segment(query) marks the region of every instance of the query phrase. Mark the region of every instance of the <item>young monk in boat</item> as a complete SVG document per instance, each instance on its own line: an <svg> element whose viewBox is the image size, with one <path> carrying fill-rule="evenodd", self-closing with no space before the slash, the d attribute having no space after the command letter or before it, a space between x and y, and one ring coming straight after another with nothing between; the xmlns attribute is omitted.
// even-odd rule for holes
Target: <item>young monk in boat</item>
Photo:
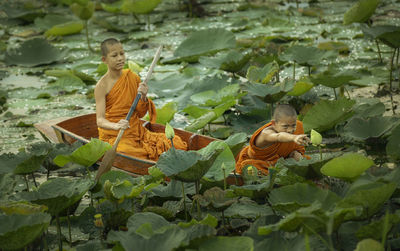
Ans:
<svg viewBox="0 0 400 251"><path fill-rule="evenodd" d="M164 133L159 133L151 132L144 127L140 120L148 111L151 123L155 123L156 119L156 109L154 103L147 97L148 87L145 83L142 83L139 76L128 69L123 69L125 62L125 53L122 45L117 39L111 38L103 41L101 45L102 56L102 60L108 67L108 71L97 83L94 91L96 104L96 116L99 134L99 139L113 145L116 139L120 129L126 129L118 145L117 151L139 158L153 160L158 160L160 154L166 151L171 147L171 143L166 137ZM141 93L141 99L138 103L134 113L129 121L125 120L127 114L135 98L138 93ZM175 136L173 141L175 148L186 150L188 145L179 137Z"/></svg>
<svg viewBox="0 0 400 251"><path fill-rule="evenodd" d="M276 163L279 158L294 158L295 160L299 160L304 157L305 150L305 146L311 141L304 133L302 122L297 119L297 114L295 109L289 105L282 105L277 106L274 112L273 118L271 121L260 128L252 135L248 146L244 147L238 155L236 165L236 172L241 173L243 168L247 166L254 166L264 175L268 175L268 168Z"/></svg>

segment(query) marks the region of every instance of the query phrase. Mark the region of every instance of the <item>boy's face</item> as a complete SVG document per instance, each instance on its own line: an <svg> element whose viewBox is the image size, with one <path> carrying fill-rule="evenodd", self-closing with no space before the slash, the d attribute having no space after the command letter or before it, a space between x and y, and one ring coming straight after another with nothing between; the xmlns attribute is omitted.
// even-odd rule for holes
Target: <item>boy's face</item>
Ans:
<svg viewBox="0 0 400 251"><path fill-rule="evenodd" d="M275 130L278 132L284 132L293 134L295 132L296 128L296 122L297 118L295 117L282 117L278 119L280 120L273 121L273 125Z"/></svg>
<svg viewBox="0 0 400 251"><path fill-rule="evenodd" d="M121 43L117 43L112 45L107 45L108 51L107 55L102 57L102 60L110 69L115 70L122 70L124 66L125 62L125 54Z"/></svg>

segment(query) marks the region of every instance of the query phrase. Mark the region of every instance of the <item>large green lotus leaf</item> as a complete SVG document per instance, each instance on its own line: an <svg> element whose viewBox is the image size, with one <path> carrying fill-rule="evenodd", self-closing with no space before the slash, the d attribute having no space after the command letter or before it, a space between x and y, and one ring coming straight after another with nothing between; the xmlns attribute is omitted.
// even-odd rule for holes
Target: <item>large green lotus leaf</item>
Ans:
<svg viewBox="0 0 400 251"><path fill-rule="evenodd" d="M219 53L214 57L205 57L203 56L199 58L199 62L204 65L208 67L211 67L219 69L230 72L236 72L240 71L249 60L250 56L248 53L244 53L244 54L236 50L231 50L231 51Z"/></svg>
<svg viewBox="0 0 400 251"><path fill-rule="evenodd" d="M350 24L355 22L362 23L366 22L373 14L375 10L380 2L380 0L360 0L355 4L344 14L343 19L343 24L346 25Z"/></svg>
<svg viewBox="0 0 400 251"><path fill-rule="evenodd" d="M322 42L318 44L318 48L322 50L333 50L338 52L341 54L347 54L351 51L350 50L349 46L345 43L337 41L330 41L326 42Z"/></svg>
<svg viewBox="0 0 400 251"><path fill-rule="evenodd" d="M57 14L48 14L42 18L36 18L34 22L36 27L41 29L43 30L47 30L54 26L73 21L73 19L69 16Z"/></svg>
<svg viewBox="0 0 400 251"><path fill-rule="evenodd" d="M214 162L208 171L204 176L206 178L215 181L220 181L224 179L224 171L225 173L225 177L228 177L231 172L235 169L235 158L231 151L229 147L225 142L221 141L215 141L211 143L214 149L223 148L225 148L224 149L215 160ZM202 152L202 149L200 149L199 152ZM225 170L222 169L225 168Z"/></svg>
<svg viewBox="0 0 400 251"><path fill-rule="evenodd" d="M24 151L21 151L16 154L12 153L3 153L0 157L0 161L1 165L0 172L1 174L12 173L13 173L15 169L17 166L34 157L35 155L30 154Z"/></svg>
<svg viewBox="0 0 400 251"><path fill-rule="evenodd" d="M67 75L59 78L53 83L47 86L46 90L55 90L60 91L62 90L66 92L73 92L79 90L80 90L86 87L86 84L78 77L74 75Z"/></svg>
<svg viewBox="0 0 400 251"><path fill-rule="evenodd" d="M95 3L92 1L86 1L86 3L76 3L76 2L70 5L70 7L73 13L82 20L88 20L92 17L95 10Z"/></svg>
<svg viewBox="0 0 400 251"><path fill-rule="evenodd" d="M141 231L142 235L141 235L135 231L130 230L126 232L122 231L117 232L115 231L110 231L107 238L107 241L112 242L119 242L124 249L125 250L141 250L145 251L160 250L170 251L174 250L180 246L188 245L187 239L187 235L186 231L175 225L163 228L158 231L153 231L151 224L143 224ZM142 236L144 232L147 232L147 236Z"/></svg>
<svg viewBox="0 0 400 251"><path fill-rule="evenodd" d="M139 229L143 224L149 224L151 225L153 230L155 231L161 228L166 226L170 226L171 224L161 216L157 214L150 212L143 212L141 213L136 213L129 218L127 224L129 231L135 231Z"/></svg>
<svg viewBox="0 0 400 251"><path fill-rule="evenodd" d="M254 242L252 238L243 236L235 236L231 237L231 236L227 237L223 236L217 236L208 239L202 242L199 247L198 251L217 251L226 250L245 251L254 250Z"/></svg>
<svg viewBox="0 0 400 251"><path fill-rule="evenodd" d="M309 66L321 64L319 63L324 59L329 57L335 54L333 51L324 51L319 49L315 47L299 45L294 45L286 50L279 56L280 60L285 61L293 61L301 65Z"/></svg>
<svg viewBox="0 0 400 251"><path fill-rule="evenodd" d="M125 13L145 14L149 13L155 9L161 1L162 0L123 0L123 3L121 7L122 11Z"/></svg>
<svg viewBox="0 0 400 251"><path fill-rule="evenodd" d="M324 175L331 176L347 180L354 180L359 176L366 170L375 164L372 160L360 154L354 153L350 153L333 159L326 163L321 169L321 171Z"/></svg>
<svg viewBox="0 0 400 251"><path fill-rule="evenodd" d="M343 200L338 202L337 208L349 208L360 207L364 209L361 215L357 217L352 217L348 219L351 219L357 220L362 219L366 219L372 216L379 211L384 204L392 195L396 189L397 185L394 183L390 183L386 184L377 182L375 183L371 183L360 187L355 191L346 196Z"/></svg>
<svg viewBox="0 0 400 251"><path fill-rule="evenodd" d="M333 72L329 70L328 70L316 75L314 75L311 79L311 80L314 84L318 84L333 88L337 88L339 87L351 83L349 82L358 78L355 76L355 72L349 71Z"/></svg>
<svg viewBox="0 0 400 251"><path fill-rule="evenodd" d="M236 133L228 137L225 141L226 145L227 143L232 152L233 156L236 156L241 150L247 141L247 134L242 132L238 133Z"/></svg>
<svg viewBox="0 0 400 251"><path fill-rule="evenodd" d="M264 226L258 228L258 235L268 235L272 232L282 230L288 232L293 232L297 231L301 228L304 228L304 230L313 234L317 232L326 232L328 221L333 218L333 230L337 229L346 218L347 217L352 217L358 213L355 208L343 208L335 209L332 211L325 211L321 206L320 202L316 202L308 207L303 207L294 212L286 216L277 223L275 224Z"/></svg>
<svg viewBox="0 0 400 251"><path fill-rule="evenodd" d="M399 152L400 146L400 125L393 130L391 135L389 136L387 145L386 146L386 153L393 158L398 160L399 158L400 160L400 150Z"/></svg>
<svg viewBox="0 0 400 251"><path fill-rule="evenodd" d="M389 230L395 225L399 224L400 222L400 216L398 211L397 210L396 214L386 214L379 219L378 220L374 220L367 225L360 227L357 231L356 235L358 239L365 239L370 238L374 239L381 240L382 236L382 234L385 230L385 227L388 231ZM384 225L387 224L386 226Z"/></svg>
<svg viewBox="0 0 400 251"><path fill-rule="evenodd" d="M264 204L265 205L260 205L253 201L248 199L242 198L244 199L240 199L238 203L233 204L224 211L224 216L226 217L235 218L256 219L263 216L274 215L273 211L268 205Z"/></svg>
<svg viewBox="0 0 400 251"><path fill-rule="evenodd" d="M369 76L364 76L358 79L352 80L351 79L350 84L363 87L368 86L379 85L384 83L388 80L387 79L386 77L376 76L371 75Z"/></svg>
<svg viewBox="0 0 400 251"><path fill-rule="evenodd" d="M56 25L47 30L45 33L46 36L63 36L80 33L84 27L83 23L80 21L71 21L69 22L68 22Z"/></svg>
<svg viewBox="0 0 400 251"><path fill-rule="evenodd" d="M218 219L215 217L209 214L207 214L207 216L203 218L203 219L199 221L193 218L192 219L190 222L180 222L179 221L178 226L185 228L195 225L200 225L198 224L205 225L206 225L214 228L218 226Z"/></svg>
<svg viewBox="0 0 400 251"><path fill-rule="evenodd" d="M369 138L376 138L380 137L385 134L398 124L399 119L394 117L388 117L377 116L365 119L361 118L353 118L348 122L344 128L344 135L352 139L358 141L363 141Z"/></svg>
<svg viewBox="0 0 400 251"><path fill-rule="evenodd" d="M400 35L400 26L386 25L379 25L370 27L366 25L362 25L361 28L366 36L373 39L377 39L377 38L383 42L384 43L393 48L399 48L400 46L400 41L399 43Z"/></svg>
<svg viewBox="0 0 400 251"><path fill-rule="evenodd" d="M379 242L373 239L364 239L357 243L357 245L355 251L384 251L385 249L383 245Z"/></svg>
<svg viewBox="0 0 400 251"><path fill-rule="evenodd" d="M197 61L199 57L203 55L215 53L222 50L236 47L236 42L235 35L230 31L220 28L215 28L213 29L208 29L197 31L193 33L185 40L178 46L174 53L175 61L178 59L181 61L189 60L187 61Z"/></svg>
<svg viewBox="0 0 400 251"><path fill-rule="evenodd" d="M214 111L210 111L198 118L190 125L186 127L185 126L185 130L193 132L197 131L197 130L202 128L206 125L216 119L216 114Z"/></svg>
<svg viewBox="0 0 400 251"><path fill-rule="evenodd" d="M192 117L196 119L199 118L205 114L206 114L211 110L208 108L202 108L198 106L194 105L190 105L181 111L188 114L191 118Z"/></svg>
<svg viewBox="0 0 400 251"><path fill-rule="evenodd" d="M332 128L339 123L343 122L349 118L353 115L352 108L356 102L354 100L344 99L329 101L331 100L321 100L310 109L306 114L303 120L304 131L307 132L311 131L313 129L321 133L322 132Z"/></svg>
<svg viewBox="0 0 400 251"><path fill-rule="evenodd" d="M222 211L224 210L236 202L237 202L237 199L235 198L228 197L228 195L227 191L215 186L205 191L203 195L195 195L194 198L199 201L200 205L206 207L208 206L218 211Z"/></svg>
<svg viewBox="0 0 400 251"><path fill-rule="evenodd" d="M16 214L8 215L0 215L0 248L3 250L14 250L21 249L33 241L39 236L46 230L50 223L51 217L48 213L37 213L26 215L20 215Z"/></svg>
<svg viewBox="0 0 400 251"><path fill-rule="evenodd" d="M17 2L13 2L16 4L11 4L7 2L1 4L1 9L6 13L6 17L10 19L20 19L26 21L31 22L37 18L42 16L46 13L44 9L34 5L30 7L27 5L22 4ZM34 2L31 3L34 4Z"/></svg>
<svg viewBox="0 0 400 251"><path fill-rule="evenodd" d="M292 90L287 93L287 95L292 96L299 96L304 94L310 90L314 85L308 77L304 77L302 78L296 82Z"/></svg>
<svg viewBox="0 0 400 251"><path fill-rule="evenodd" d="M101 5L103 9L104 10L111 13L118 13L122 11L122 6L124 1L123 0L119 0L111 3L101 3Z"/></svg>
<svg viewBox="0 0 400 251"><path fill-rule="evenodd" d="M359 103L354 107L355 117L365 118L363 119L379 116L383 116L384 112L385 114L386 109L385 105L377 99L378 100L374 100L370 98L369 98L362 102Z"/></svg>
<svg viewBox="0 0 400 251"><path fill-rule="evenodd" d="M262 182L258 184L246 184L241 186L231 185L230 188L232 190L228 190L229 193L232 194L232 197L239 196L247 197L253 199L265 199L268 193L273 187L271 184L270 179L265 179L267 180L262 180Z"/></svg>
<svg viewBox="0 0 400 251"><path fill-rule="evenodd" d="M185 151L177 149L172 148L166 152L162 154L156 164L156 165L163 173L169 177L185 182L193 182L201 179L207 172L211 167L215 160L218 156L224 149L224 147L219 148L215 148L209 151L213 145L210 143L208 146L202 149L202 153L195 151Z"/></svg>
<svg viewBox="0 0 400 251"><path fill-rule="evenodd" d="M0 210L4 212L5 214L9 215L13 214L24 215L28 215L36 213L43 212L47 211L47 207L43 205L39 205L31 203L24 201L7 201L9 202L0 203Z"/></svg>
<svg viewBox="0 0 400 251"><path fill-rule="evenodd" d="M279 66L277 62L273 61L273 62L267 64L262 68L260 68L256 66L250 66L247 70L246 78L251 82L260 83L266 84L270 82L272 78L279 70Z"/></svg>
<svg viewBox="0 0 400 251"><path fill-rule="evenodd" d="M167 97L176 96L180 95L182 90L185 88L186 84L194 80L191 78L189 78L182 74L172 74L161 80L151 79L148 84L149 88L149 92L154 93L159 97ZM190 96L193 94L191 92Z"/></svg>
<svg viewBox="0 0 400 251"><path fill-rule="evenodd" d="M38 170L41 166L45 159L46 159L47 155L42 155L36 156L38 155L34 155L32 156L20 163L15 167L14 172L16 174L27 174L32 173Z"/></svg>
<svg viewBox="0 0 400 251"><path fill-rule="evenodd" d="M115 199L116 198L118 200L122 200L126 198L128 198L137 197L143 190L143 185L134 186L129 180L124 180L120 181L118 180L111 185L110 191Z"/></svg>
<svg viewBox="0 0 400 251"><path fill-rule="evenodd" d="M302 158L301 160L297 161L292 158L285 159L281 157L276 164L276 166L283 165L296 174L302 177L309 179L322 178L322 175L320 170L323 165L333 158L340 156L342 152L330 152L326 153L322 153L322 160L320 154L310 154L311 159Z"/></svg>
<svg viewBox="0 0 400 251"><path fill-rule="evenodd" d="M8 197L13 196L14 192L15 193L14 189L17 184L22 182L22 180L21 179L18 183L18 179L15 179L15 175L11 172L9 173L0 173L0 191L2 191L0 194L0 200L3 201L7 201L8 199Z"/></svg>
<svg viewBox="0 0 400 251"><path fill-rule="evenodd" d="M48 43L46 39L40 38L33 38L22 43L19 48L11 51L7 51L5 55L5 61L7 65L18 65L27 67L31 67L40 65L49 64L62 60L66 54L66 51L62 51Z"/></svg>
<svg viewBox="0 0 400 251"><path fill-rule="evenodd" d="M37 204L44 205L48 207L48 212L54 216L58 214L81 199L83 196L90 188L93 184L93 181L88 179L77 179L58 178L52 179L46 181L40 185L37 191L21 193L20 195L22 199L30 201Z"/></svg>
<svg viewBox="0 0 400 251"><path fill-rule="evenodd" d="M89 143L80 147L73 152L69 155L59 155L54 159L54 163L61 167L65 165L70 162L74 162L82 165L88 167L94 164L101 157L102 157L107 150L111 149L111 145L98 139L93 138Z"/></svg>
<svg viewBox="0 0 400 251"><path fill-rule="evenodd" d="M286 81L287 80L283 81L284 82L273 84L265 84L253 83L249 82L244 86L244 90L248 92L248 94L256 96L261 98L264 102L271 103L275 103L285 96L288 92L292 90L295 84L295 82L290 80Z"/></svg>
<svg viewBox="0 0 400 251"><path fill-rule="evenodd" d="M162 107L163 108L157 109L157 116L156 123L165 125L166 123L171 121L174 117L174 116L177 111L177 106L176 102L170 102L166 104Z"/></svg>
<svg viewBox="0 0 400 251"><path fill-rule="evenodd" d="M290 213L295 211L302 207L308 207L316 201L320 202L323 210L329 210L333 208L338 201L340 201L340 197L335 194L329 190L322 190L315 186L310 185L305 183L298 183L291 185L285 186L272 190L269 195L269 199L270 203L273 208L278 209L287 213Z"/></svg>
<svg viewBox="0 0 400 251"><path fill-rule="evenodd" d="M156 196L164 198L172 198L170 199L178 198L182 198L182 181L172 180L165 186L158 186L154 188L153 188L149 191L154 195L152 196ZM185 194L195 194L195 190L194 185L193 183L184 183L184 186ZM148 195L151 196L153 195Z"/></svg>

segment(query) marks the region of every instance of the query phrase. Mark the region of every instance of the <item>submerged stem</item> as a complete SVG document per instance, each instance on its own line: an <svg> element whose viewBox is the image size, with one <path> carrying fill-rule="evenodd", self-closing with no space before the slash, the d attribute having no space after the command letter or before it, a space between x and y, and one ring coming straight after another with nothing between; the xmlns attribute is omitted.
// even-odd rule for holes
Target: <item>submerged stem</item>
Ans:
<svg viewBox="0 0 400 251"><path fill-rule="evenodd" d="M59 250L63 250L62 243L61 234L61 230L59 218L58 214L57 213L56 217L57 233L59 241L58 246L59 244Z"/></svg>

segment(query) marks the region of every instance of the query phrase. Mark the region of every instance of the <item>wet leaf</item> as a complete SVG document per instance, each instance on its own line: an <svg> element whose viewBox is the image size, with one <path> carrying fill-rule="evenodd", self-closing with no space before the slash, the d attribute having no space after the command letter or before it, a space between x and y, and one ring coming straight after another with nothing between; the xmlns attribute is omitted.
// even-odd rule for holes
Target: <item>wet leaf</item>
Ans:
<svg viewBox="0 0 400 251"><path fill-rule="evenodd" d="M5 53L5 61L7 65L19 65L27 67L31 67L40 65L49 64L62 60L67 52L60 50L48 43L46 39L40 38L33 38L22 43L19 48Z"/></svg>
<svg viewBox="0 0 400 251"><path fill-rule="evenodd" d="M344 135L348 137L353 140L359 141L363 141L369 138L378 138L384 135L388 132L395 126L400 123L399 119L394 117L390 117L374 116L374 117L363 119L365 118L360 118L356 117L351 119L344 127Z"/></svg>
<svg viewBox="0 0 400 251"><path fill-rule="evenodd" d="M293 61L301 65L307 66L318 65L322 60L334 55L335 54L330 51L324 51L314 47L299 45L294 45L286 50L279 56L280 60L285 61Z"/></svg>
<svg viewBox="0 0 400 251"><path fill-rule="evenodd" d="M80 33L81 31L84 27L83 23L79 21L70 21L70 22L59 24L52 27L45 32L45 34L47 37L52 36L63 36Z"/></svg>

